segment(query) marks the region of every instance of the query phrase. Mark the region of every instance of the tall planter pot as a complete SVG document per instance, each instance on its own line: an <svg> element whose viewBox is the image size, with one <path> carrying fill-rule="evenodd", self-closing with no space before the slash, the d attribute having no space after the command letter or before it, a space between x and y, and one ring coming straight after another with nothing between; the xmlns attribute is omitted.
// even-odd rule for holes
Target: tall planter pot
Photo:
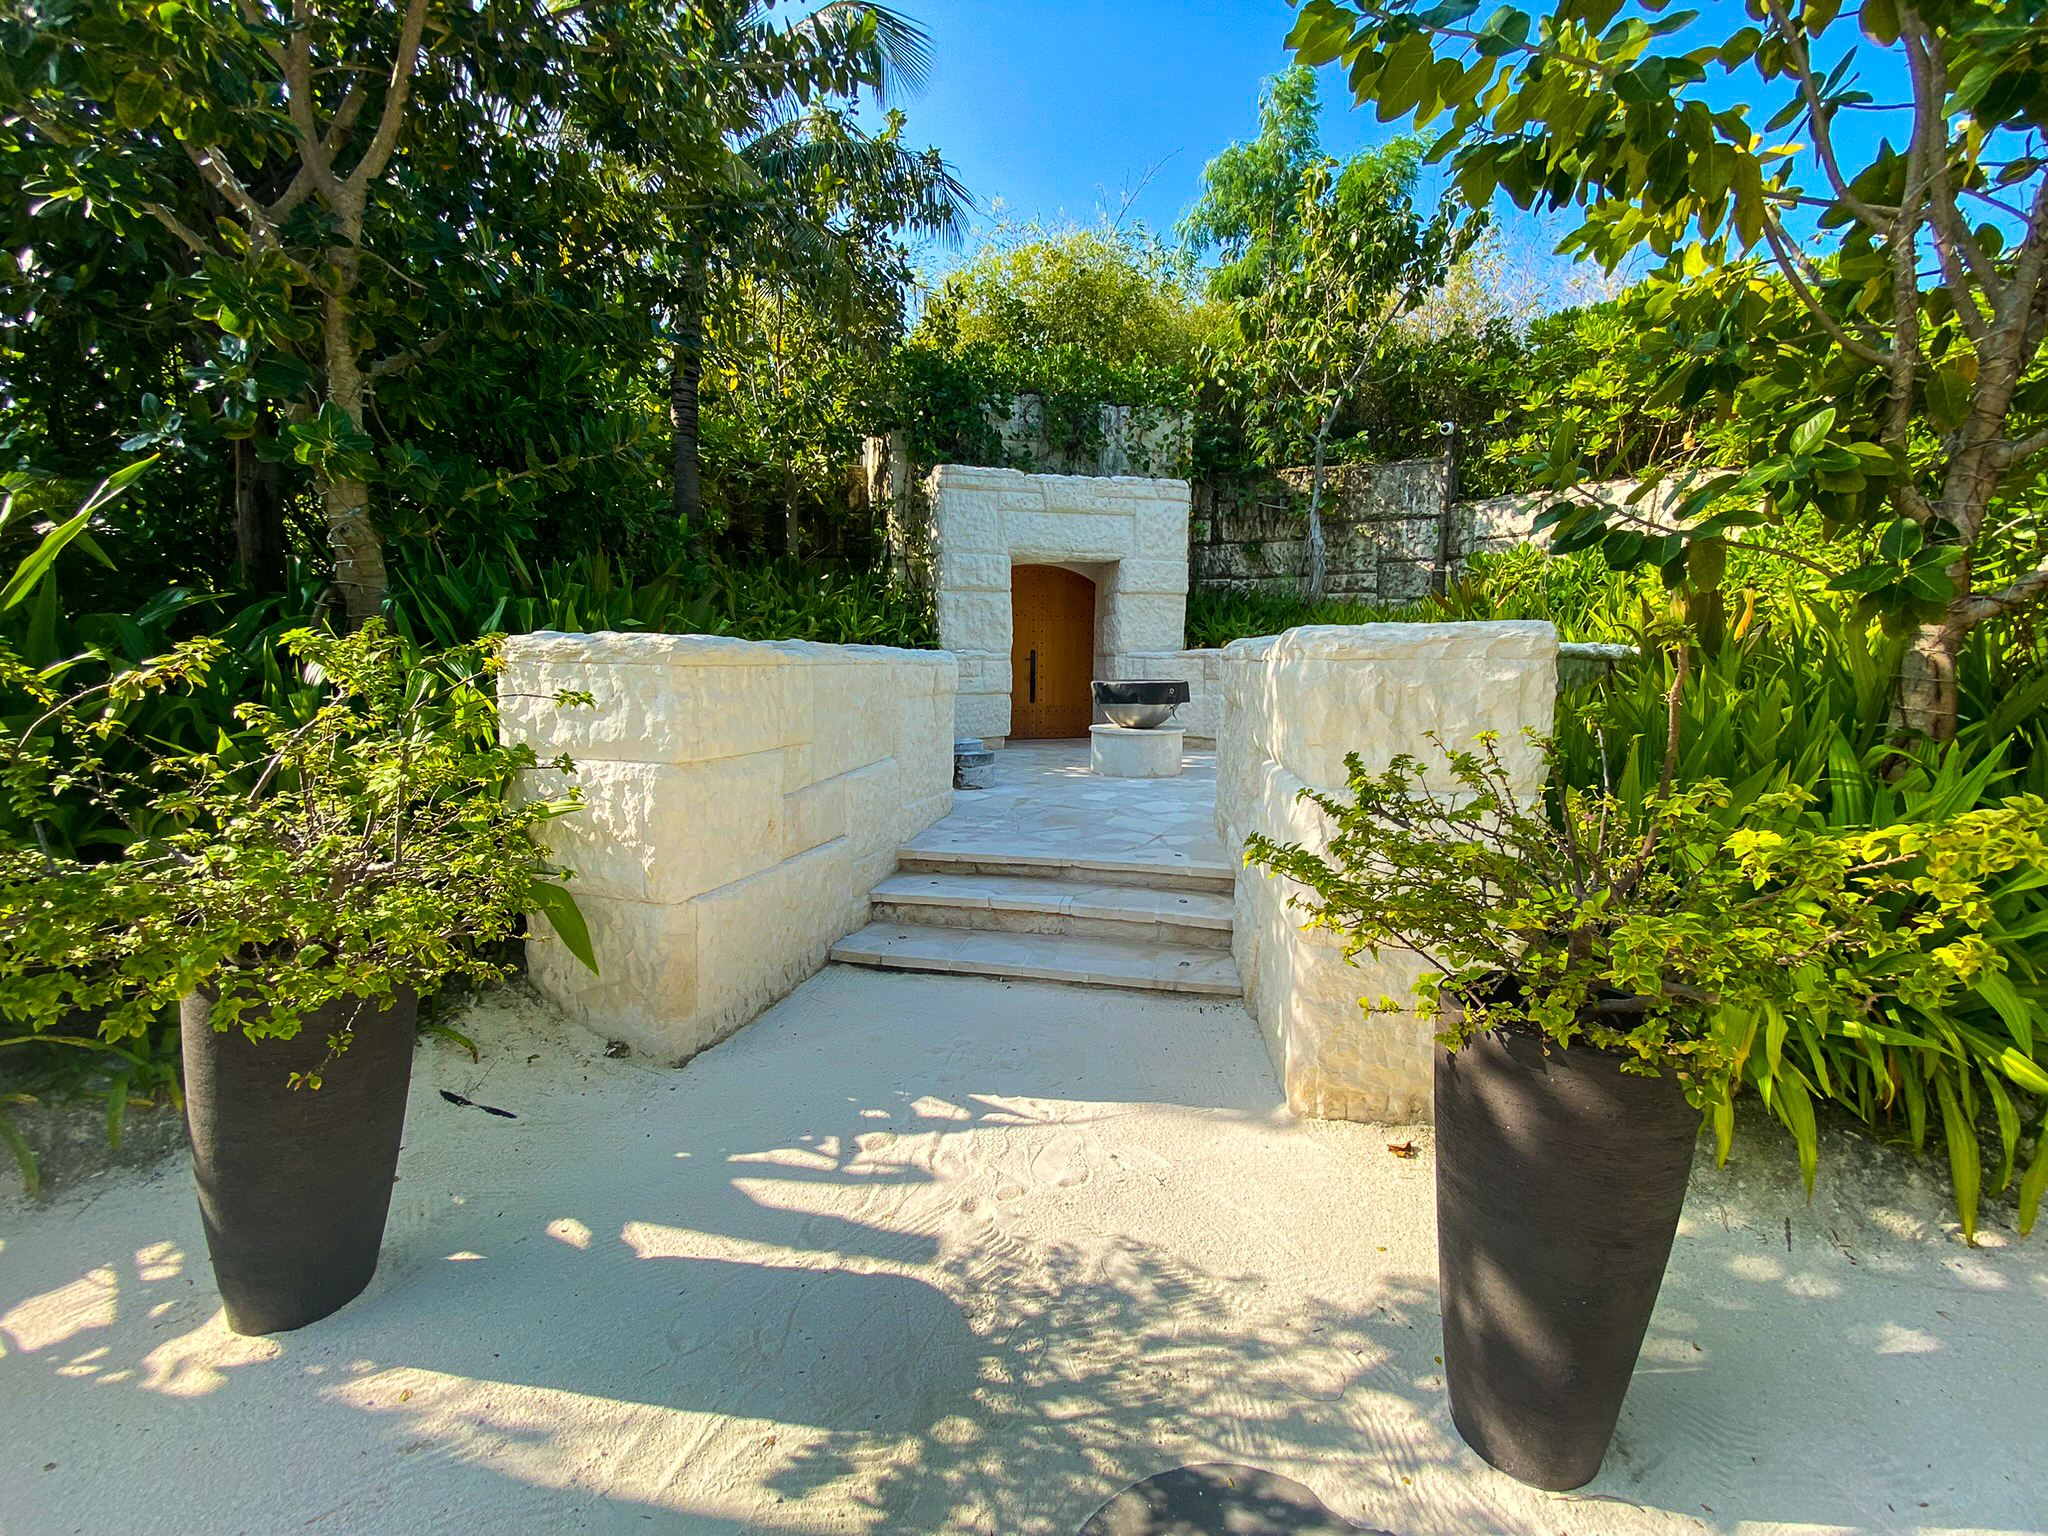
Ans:
<svg viewBox="0 0 2048 1536"><path fill-rule="evenodd" d="M1438 1053L1435 1071L1439 1260L1446 1368L1453 1419L1460 1434L1488 1462L1525 1482L1549 1490L1575 1489L1594 1478L1608 1448L1655 1303L1683 1205L1699 1121L1675 1078L1623 1073L1618 1055L1584 1047L1548 1049L1534 1035L1500 1032L1476 1037L1456 1054Z"/></svg>
<svg viewBox="0 0 2048 1536"><path fill-rule="evenodd" d="M398 1158L416 1038L417 996L401 989L388 1010L343 998L306 1016L293 1039L251 1041L239 1025L220 1032L211 1026L212 999L196 992L180 1008L188 1128L205 1233L228 1322L236 1333L255 1335L292 1330L320 1320L360 1294L375 1272ZM354 1041L343 1055L327 1063L329 1035L351 1028ZM291 1073L321 1071L323 1085L317 1090L288 1088Z"/></svg>

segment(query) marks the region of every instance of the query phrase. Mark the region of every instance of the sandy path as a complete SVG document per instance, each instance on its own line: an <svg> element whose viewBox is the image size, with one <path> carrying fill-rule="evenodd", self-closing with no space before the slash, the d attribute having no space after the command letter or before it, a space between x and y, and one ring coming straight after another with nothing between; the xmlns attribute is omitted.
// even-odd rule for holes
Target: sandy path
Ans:
<svg viewBox="0 0 2048 1536"><path fill-rule="evenodd" d="M1753 1139L1747 1176L1702 1170L1615 1454L1599 1482L1576 1498L1532 1493L1484 1467L1451 1433L1437 1355L1430 1160L1390 1157L1384 1129L1288 1120L1249 1020L1232 1004L832 968L740 1035L677 1073L600 1059L516 999L479 1010L482 1066L439 1041L423 1048L385 1264L368 1294L328 1322L275 1341L236 1340L221 1325L184 1172L112 1176L44 1210L0 1206L0 1536L67 1533L758 1532L1069 1533L1126 1482L1189 1460L1249 1461L1299 1479L1348 1517L1418 1536L1473 1532L2048 1531L2047 1241L1967 1251L1952 1238L1934 1181L1889 1159L1835 1152L1822 1198L1809 1208L1773 1148ZM509 1122L445 1104L439 1086L518 1112Z"/></svg>

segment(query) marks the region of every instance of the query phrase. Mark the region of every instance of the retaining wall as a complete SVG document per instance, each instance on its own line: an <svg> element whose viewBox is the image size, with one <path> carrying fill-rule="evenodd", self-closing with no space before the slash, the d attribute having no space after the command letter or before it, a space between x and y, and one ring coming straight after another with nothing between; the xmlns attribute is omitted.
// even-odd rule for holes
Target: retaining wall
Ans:
<svg viewBox="0 0 2048 1536"><path fill-rule="evenodd" d="M1304 787L1341 792L1348 782L1344 754L1356 750L1373 772L1404 752L1428 767L1443 761L1428 733L1457 748L1485 729L1497 731L1510 782L1520 794L1534 795L1543 783L1542 759L1523 730L1550 731L1556 690L1558 641L1552 625L1538 622L1308 626L1269 638L1236 641L1219 652L1223 699L1218 740L1217 829L1233 853L1253 830L1280 842L1325 847L1330 832L1319 809L1298 797ZM1260 1026L1293 1111L1316 1117L1399 1122L1430 1116L1434 1026L1406 1012L1367 1015L1359 999L1407 998L1423 962L1403 952L1362 953L1348 963L1335 936L1301 928L1306 913L1287 905L1303 888L1250 867L1236 881L1233 949L1248 1007Z"/></svg>
<svg viewBox="0 0 2048 1536"><path fill-rule="evenodd" d="M508 640L499 685L502 736L531 744L543 763L567 753L574 771L536 770L531 788L549 798L579 786L585 807L541 829L550 854L577 874L570 885L589 924L601 972L594 976L548 934L528 945L532 982L572 1016L652 1057L677 1063L727 1035L822 966L832 943L866 923L869 889L894 868L898 847L950 809L956 663L950 653L692 636L540 633ZM562 690L593 694L596 707L557 704Z"/></svg>

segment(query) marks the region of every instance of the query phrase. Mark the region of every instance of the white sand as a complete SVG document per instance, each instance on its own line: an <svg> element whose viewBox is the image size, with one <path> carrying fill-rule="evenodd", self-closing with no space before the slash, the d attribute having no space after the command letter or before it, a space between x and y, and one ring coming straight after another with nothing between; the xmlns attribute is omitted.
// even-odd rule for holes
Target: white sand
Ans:
<svg viewBox="0 0 2048 1536"><path fill-rule="evenodd" d="M733 1040L675 1072L604 1060L514 997L473 1014L483 1065L438 1040L423 1049L384 1266L368 1294L324 1324L274 1340L237 1340L221 1323L184 1169L111 1175L48 1208L0 1207L0 1536L386 1532L1070 1532L1125 1483L1185 1461L1249 1461L1300 1479L1346 1516L1404 1533L2048 1531L2048 1236L1971 1251L1957 1243L1935 1178L1885 1155L1831 1150L1821 1198L1808 1207L1779 1145L1752 1137L1746 1174L1701 1172L1616 1447L1599 1482L1575 1497L1536 1494L1485 1467L1451 1432L1440 1372L1428 1140L1411 1161L1385 1150L1411 1133L1289 1120L1249 1021L1233 1004L832 968ZM445 1104L440 1086L517 1111L513 1122Z"/></svg>

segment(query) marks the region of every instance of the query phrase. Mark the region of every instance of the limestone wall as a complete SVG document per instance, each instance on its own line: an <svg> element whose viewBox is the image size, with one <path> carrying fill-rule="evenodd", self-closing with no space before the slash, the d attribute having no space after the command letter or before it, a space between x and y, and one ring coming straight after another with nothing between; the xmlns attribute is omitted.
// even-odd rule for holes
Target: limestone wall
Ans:
<svg viewBox="0 0 2048 1536"><path fill-rule="evenodd" d="M1029 474L1014 470L942 465L929 476L930 537L940 643L959 658L957 733L960 737L1007 738L1011 726L1012 570L1016 564L1054 564L1077 570L1097 583L1097 675L1115 679L1179 675L1159 669L1183 651L1187 584L1188 484L1181 480Z"/></svg>
<svg viewBox="0 0 2048 1536"><path fill-rule="evenodd" d="M658 1059L677 1063L732 1032L821 966L832 943L866 922L868 890L894 868L897 848L950 809L956 663L949 653L661 634L539 634L509 640L499 688L503 737L531 744L543 763L568 753L575 771L538 770L534 790L551 797L579 785L585 808L543 829L551 854L577 875L570 884L589 923L601 972L594 976L549 936L528 946L532 980L545 995L593 1029ZM593 694L595 708L555 703L562 690Z"/></svg>
<svg viewBox="0 0 2048 1536"><path fill-rule="evenodd" d="M1514 788L1532 794L1541 786L1542 758L1523 736L1525 726L1545 734L1552 725L1558 645L1553 626L1539 622L1307 626L1270 638L1235 641L1219 653L1223 700L1218 740L1217 828L1227 847L1236 852L1254 829L1279 842L1321 846L1329 834L1320 811L1297 798L1303 786L1340 791L1347 781L1344 754L1355 750L1375 772L1403 752L1429 764L1440 759L1427 734L1461 746L1482 730L1496 730ZM1246 993L1294 1111L1325 1118L1404 1121L1429 1118L1434 1028L1408 1014L1365 1014L1359 999L1407 996L1422 962L1394 950L1346 961L1334 937L1301 929L1302 914L1286 904L1299 886L1248 868L1237 878L1233 950Z"/></svg>

